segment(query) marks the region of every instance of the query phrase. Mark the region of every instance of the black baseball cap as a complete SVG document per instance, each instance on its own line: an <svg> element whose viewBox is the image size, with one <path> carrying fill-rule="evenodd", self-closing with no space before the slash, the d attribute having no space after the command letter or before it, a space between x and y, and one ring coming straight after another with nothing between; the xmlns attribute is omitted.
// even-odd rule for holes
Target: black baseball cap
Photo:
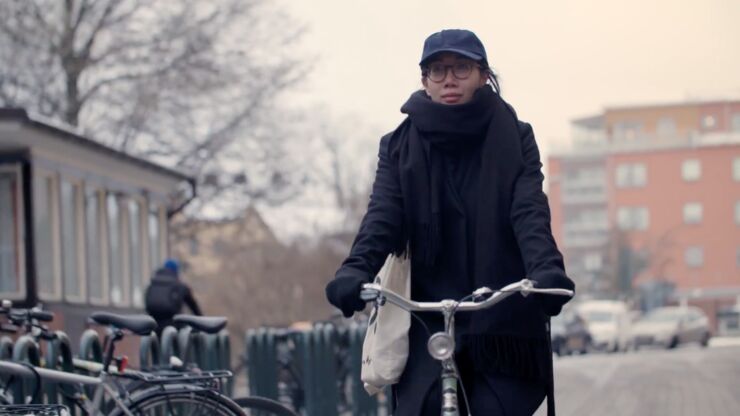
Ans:
<svg viewBox="0 0 740 416"><path fill-rule="evenodd" d="M424 65L432 56L442 52L451 52L459 54L476 61L483 61L487 62L487 57L485 49L482 43L479 39L472 31L461 29L446 29L431 35L425 40L420 65Z"/></svg>

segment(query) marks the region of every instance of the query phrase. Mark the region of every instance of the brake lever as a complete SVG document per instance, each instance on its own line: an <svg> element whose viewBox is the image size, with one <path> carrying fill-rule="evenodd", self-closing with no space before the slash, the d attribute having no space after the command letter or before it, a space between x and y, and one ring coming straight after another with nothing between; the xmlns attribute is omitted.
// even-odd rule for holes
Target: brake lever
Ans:
<svg viewBox="0 0 740 416"><path fill-rule="evenodd" d="M380 297L380 291L373 289L371 289L363 288L360 293L360 298L366 302L375 300Z"/></svg>

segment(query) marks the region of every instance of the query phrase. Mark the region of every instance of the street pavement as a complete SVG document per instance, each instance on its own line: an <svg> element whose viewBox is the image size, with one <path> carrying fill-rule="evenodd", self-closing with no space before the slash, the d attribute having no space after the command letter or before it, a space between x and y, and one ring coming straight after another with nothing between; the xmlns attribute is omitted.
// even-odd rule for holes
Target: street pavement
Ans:
<svg viewBox="0 0 740 416"><path fill-rule="evenodd" d="M614 354L593 354L569 357L555 358L556 407L558 415L566 416L598 415L602 416L625 415L652 416L664 415L677 416L699 416L740 415L740 343L720 340L710 344L709 349L691 345L672 350L641 350L637 352ZM544 403L535 415L540 416L546 415Z"/></svg>

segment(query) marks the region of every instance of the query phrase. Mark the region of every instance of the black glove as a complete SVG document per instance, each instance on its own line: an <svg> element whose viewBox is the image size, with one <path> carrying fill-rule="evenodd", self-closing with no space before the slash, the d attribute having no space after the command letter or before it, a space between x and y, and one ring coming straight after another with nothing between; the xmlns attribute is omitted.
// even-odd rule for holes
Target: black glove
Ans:
<svg viewBox="0 0 740 416"><path fill-rule="evenodd" d="M364 310L367 303L360 298L360 293L363 285L367 280L358 276L342 276L334 279L328 283L325 290L327 298L331 304L340 309L345 317L351 317L355 312Z"/></svg>
<svg viewBox="0 0 740 416"><path fill-rule="evenodd" d="M560 313L564 305L572 299L572 297L560 295L544 294L535 294L535 295L541 306L544 313L549 316L555 316ZM548 289L551 288L559 288L571 290L575 290L575 285L572 280L563 274L548 274L543 276L539 276L534 279L536 288Z"/></svg>

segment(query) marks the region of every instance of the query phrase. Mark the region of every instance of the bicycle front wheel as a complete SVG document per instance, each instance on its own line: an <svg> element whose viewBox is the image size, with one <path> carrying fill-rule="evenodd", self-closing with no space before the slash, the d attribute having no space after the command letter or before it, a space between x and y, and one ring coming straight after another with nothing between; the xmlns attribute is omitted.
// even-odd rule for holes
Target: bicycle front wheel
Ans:
<svg viewBox="0 0 740 416"><path fill-rule="evenodd" d="M190 385L168 385L136 393L126 404L127 411L138 416L178 416L182 415L195 416L215 415L220 416L241 416L245 414L241 407L225 396L216 391L194 387ZM128 413L117 407L108 415L113 416L120 416Z"/></svg>
<svg viewBox="0 0 740 416"><path fill-rule="evenodd" d="M277 401L260 397L243 397L234 399L234 402L240 406L247 416L297 416L297 414Z"/></svg>

